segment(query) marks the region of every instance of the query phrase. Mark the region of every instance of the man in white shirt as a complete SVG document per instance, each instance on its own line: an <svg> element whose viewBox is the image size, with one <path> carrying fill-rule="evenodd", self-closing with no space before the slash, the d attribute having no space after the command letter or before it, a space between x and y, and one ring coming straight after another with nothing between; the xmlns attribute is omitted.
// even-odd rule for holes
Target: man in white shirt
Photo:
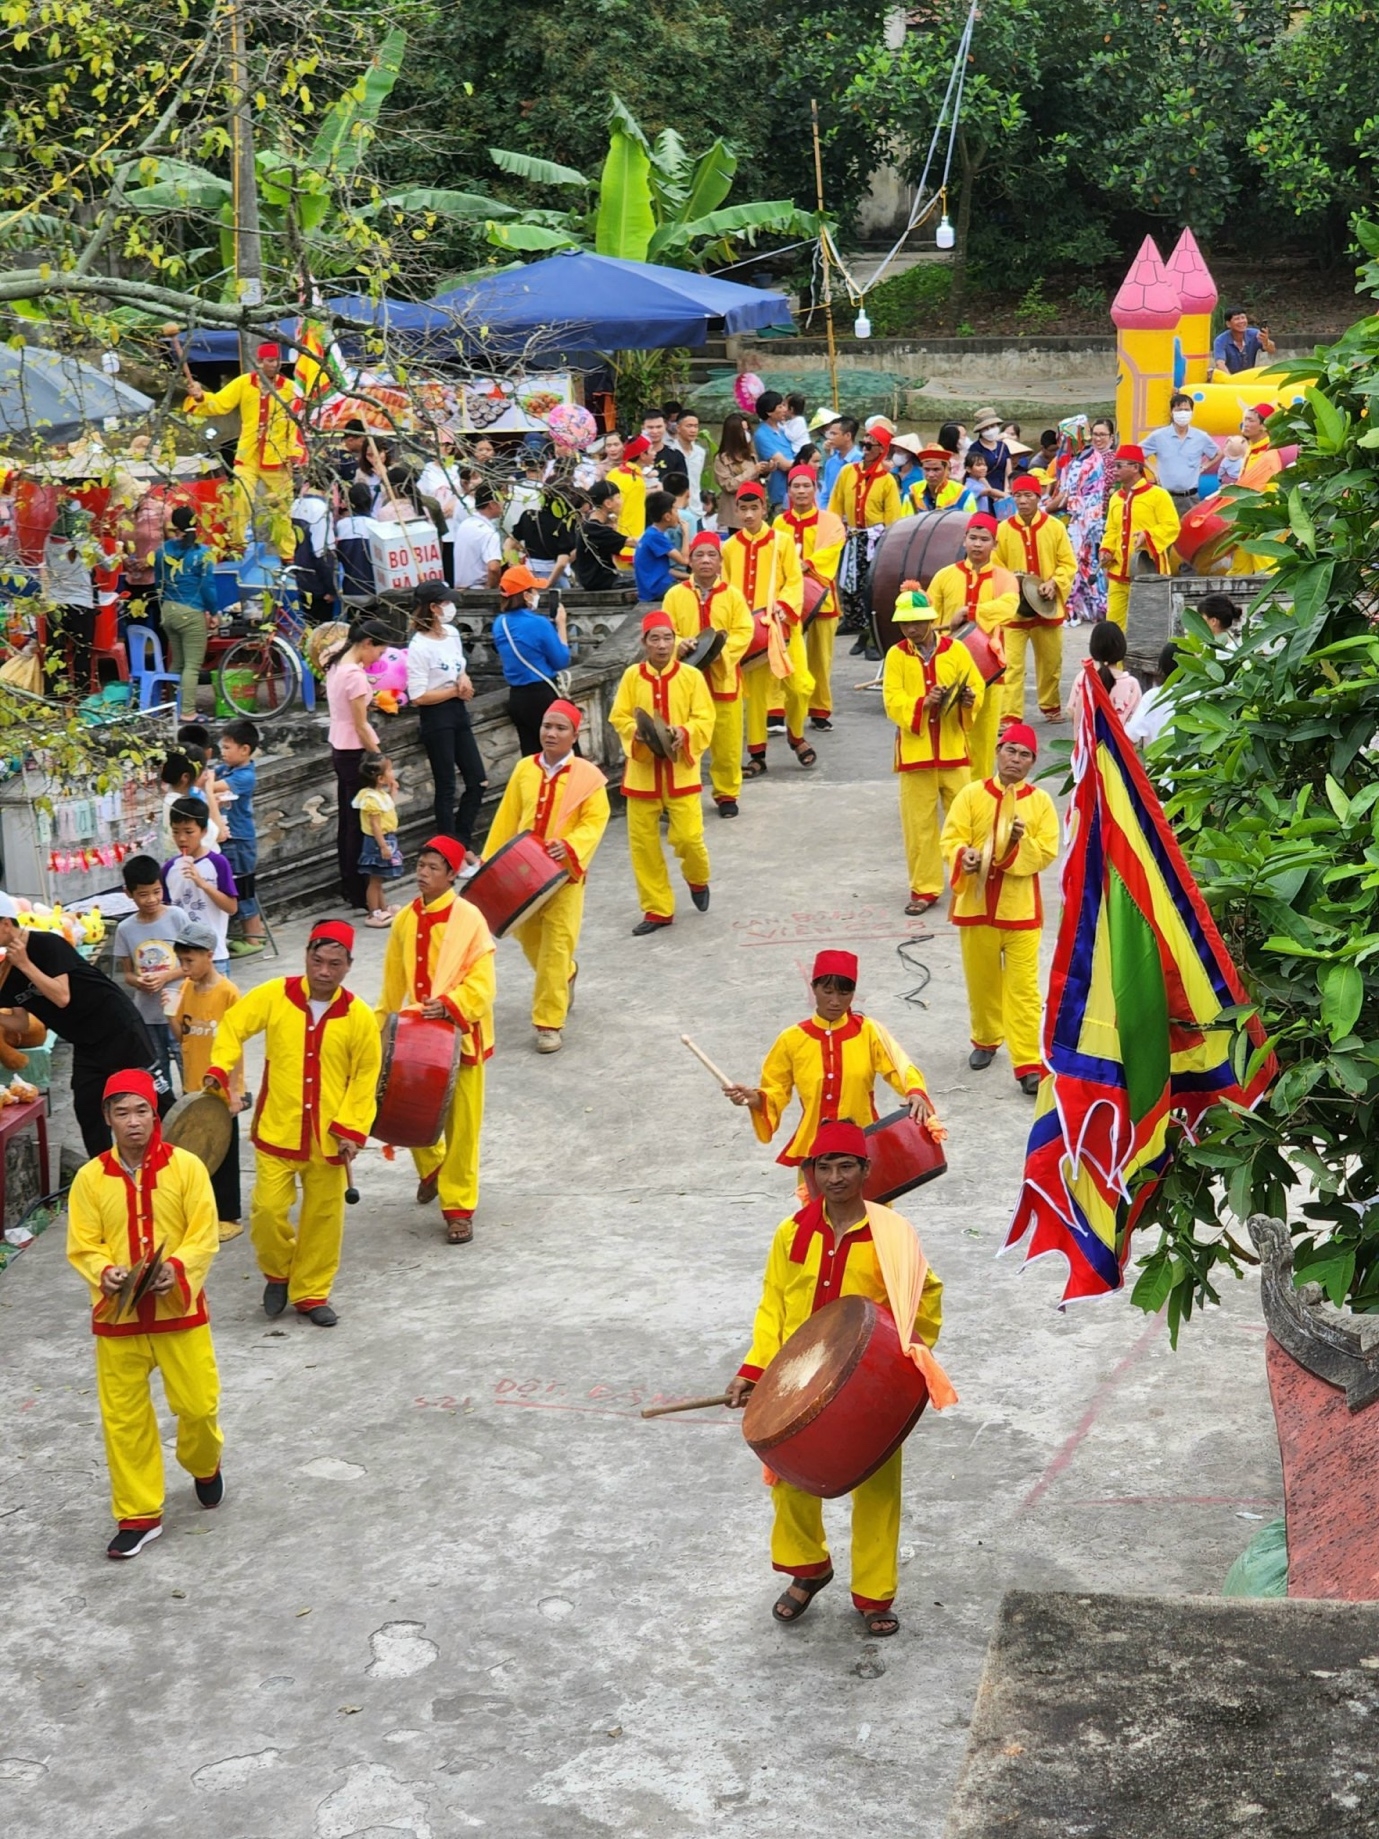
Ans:
<svg viewBox="0 0 1379 1839"><path fill-rule="evenodd" d="M453 457L454 438L448 429L438 428L437 435L443 458L429 459L418 476L416 490L419 496L434 499L447 523L446 539L453 543L458 527L473 510L472 502L462 489L462 469Z"/></svg>
<svg viewBox="0 0 1379 1839"><path fill-rule="evenodd" d="M502 540L498 528L501 512L498 500L490 488L482 486L476 491L474 512L463 519L456 528L453 540L453 584L458 590L496 589L502 570Z"/></svg>
<svg viewBox="0 0 1379 1839"><path fill-rule="evenodd" d="M1199 480L1203 472L1214 472L1220 457L1216 440L1193 425L1194 399L1185 393L1177 393L1170 399L1170 423L1151 432L1142 443L1145 456L1153 461L1157 483L1167 490L1181 516L1198 500Z"/></svg>
<svg viewBox="0 0 1379 1839"><path fill-rule="evenodd" d="M673 457L678 455L689 480L690 496L687 509L697 518L703 515L701 490L703 470L709 452L699 439L700 419L692 410L684 409L678 415L675 438L667 444L667 451Z"/></svg>

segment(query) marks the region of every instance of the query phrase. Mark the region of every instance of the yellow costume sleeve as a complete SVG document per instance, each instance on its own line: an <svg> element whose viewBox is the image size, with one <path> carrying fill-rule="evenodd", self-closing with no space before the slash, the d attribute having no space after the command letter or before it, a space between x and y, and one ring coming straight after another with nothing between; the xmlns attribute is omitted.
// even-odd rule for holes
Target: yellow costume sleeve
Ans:
<svg viewBox="0 0 1379 1839"><path fill-rule="evenodd" d="M964 616L965 600L965 584L956 566L948 565L936 573L932 579L928 591L928 599L939 613L941 624L947 627L956 621L960 624Z"/></svg>
<svg viewBox="0 0 1379 1839"><path fill-rule="evenodd" d="M984 804L989 804L989 798L978 781L963 788L949 807L941 834L940 845L943 858L955 868L960 851L968 847L978 847L981 839L978 824L979 799Z"/></svg>
<svg viewBox="0 0 1379 1839"><path fill-rule="evenodd" d="M209 1173L204 1163L189 1151L176 1151L171 1162L158 1176L159 1188L172 1178L178 1191L178 1203L184 1227L182 1239L170 1261L178 1268L184 1294L184 1306L189 1309L204 1286L213 1260L219 1248L219 1226L217 1209Z"/></svg>
<svg viewBox="0 0 1379 1839"><path fill-rule="evenodd" d="M416 931L416 918L409 904L393 921L386 944L380 997L375 1013L380 1024L389 1015L400 1011L409 998L411 987L411 966L414 962Z"/></svg>
<svg viewBox="0 0 1379 1839"><path fill-rule="evenodd" d="M917 1092L928 1096L927 1085L921 1071L908 1057L890 1032L872 1018L868 1018L872 1068L902 1097L908 1097Z"/></svg>
<svg viewBox="0 0 1379 1839"><path fill-rule="evenodd" d="M903 514L899 486L894 474L888 473L880 480L875 501L869 498L868 510L876 509L880 514L874 521L888 525L898 520Z"/></svg>
<svg viewBox="0 0 1379 1839"><path fill-rule="evenodd" d="M621 740L624 750L629 756L633 755L634 745L640 749L639 757L644 757L646 752L636 740L635 720L636 692L641 666L633 664L624 672L609 713L609 722Z"/></svg>
<svg viewBox="0 0 1379 1839"><path fill-rule="evenodd" d="M347 1019L349 1067L346 1086L334 1117L327 1126L327 1132L348 1140L366 1141L377 1111L377 1087L382 1058L380 1033L372 1013L362 1001L355 998Z"/></svg>
<svg viewBox="0 0 1379 1839"><path fill-rule="evenodd" d="M915 1336L931 1349L938 1339L942 1322L942 1306L943 1284L930 1267L926 1273L920 1303L915 1322Z"/></svg>
<svg viewBox="0 0 1379 1839"><path fill-rule="evenodd" d="M684 725L688 733L690 758L697 760L702 757L711 743L716 718L712 699L704 676L697 671L687 670L689 695L687 716Z"/></svg>
<svg viewBox="0 0 1379 1839"><path fill-rule="evenodd" d="M1016 572L1024 572L1026 561L1023 543L1012 527L1012 519L1001 520L995 542L994 559L1003 567Z"/></svg>
<svg viewBox="0 0 1379 1839"><path fill-rule="evenodd" d="M799 555L794 542L787 536L782 538L778 531L776 551L777 604L788 609L797 621L801 615L803 600L803 575Z"/></svg>
<svg viewBox="0 0 1379 1839"><path fill-rule="evenodd" d="M699 631L697 593L689 583L680 582L672 586L665 594L661 608L671 620L679 640L697 638Z"/></svg>
<svg viewBox="0 0 1379 1839"><path fill-rule="evenodd" d="M887 649L883 667L883 705L886 716L904 732L911 732L917 709L924 693L922 661L901 650L898 644Z"/></svg>
<svg viewBox="0 0 1379 1839"><path fill-rule="evenodd" d="M600 787L583 799L570 826L563 831L560 838L573 854L578 873L571 878L582 880L587 874L589 864L603 836L610 818L610 806L606 789Z"/></svg>
<svg viewBox="0 0 1379 1839"><path fill-rule="evenodd" d="M235 1004L222 1019L214 1037L209 1074L215 1075L222 1084L228 1085L228 1074L241 1059L246 1041L265 1029L270 1019L274 1003L282 997L283 980L274 980L257 987Z"/></svg>
<svg viewBox="0 0 1379 1839"><path fill-rule="evenodd" d="M1011 876L1033 876L1039 874L1056 860L1059 849L1059 828L1056 810L1047 794L1035 787L1032 796L1018 802L1018 814L1025 819L1024 833L1013 855L1003 862L995 865Z"/></svg>
<svg viewBox="0 0 1379 1839"><path fill-rule="evenodd" d="M184 402L184 413L196 417L227 415L236 412L241 412L246 385L252 387L252 380L247 372L234 378L218 391L207 391L199 400L189 395ZM253 388L253 394L257 399L257 390Z"/></svg>
<svg viewBox="0 0 1379 1839"><path fill-rule="evenodd" d="M484 858L488 859L522 830L523 788L518 780L526 761L520 761L509 778L497 811L492 820L483 849Z"/></svg>
<svg viewBox="0 0 1379 1839"><path fill-rule="evenodd" d="M788 1220L777 1230L768 1258L760 1301L755 1315L751 1347L739 1371L743 1377L758 1378L785 1341L785 1289L788 1273L789 1243L794 1231L794 1220Z"/></svg>
<svg viewBox="0 0 1379 1839"><path fill-rule="evenodd" d="M491 948L477 959L459 983L443 993L443 1000L461 1019L472 1027L491 1013L496 997L496 952Z"/></svg>
<svg viewBox="0 0 1379 1839"><path fill-rule="evenodd" d="M829 497L828 510L842 519L846 525L848 521L849 489L853 477L856 471L856 463L850 463L840 469Z"/></svg>
<svg viewBox="0 0 1379 1839"><path fill-rule="evenodd" d="M816 545L809 559L810 565L816 574L826 580L831 581L835 579L846 541L846 530L834 542Z"/></svg>
<svg viewBox="0 0 1379 1839"><path fill-rule="evenodd" d="M726 640L722 660L730 681L735 668L749 649L754 633L754 622L752 612L740 591L730 585L724 598L726 606Z"/></svg>
<svg viewBox="0 0 1379 1839"><path fill-rule="evenodd" d="M977 623L984 632L991 633L1017 619L1020 602L1019 588L1008 570L1002 568L991 584L993 592L978 601L976 609ZM1003 591L995 591L999 586Z"/></svg>
<svg viewBox="0 0 1379 1839"><path fill-rule="evenodd" d="M1113 556L1118 556L1121 544L1124 512L1124 500L1121 492L1117 491L1112 494L1108 507L1103 535L1100 545L1100 550Z"/></svg>
<svg viewBox="0 0 1379 1839"><path fill-rule="evenodd" d="M778 1037L766 1057L759 1081L762 1098L762 1109L752 1108L751 1115L755 1135L760 1142L769 1143L778 1127L783 1113L795 1089L792 1059L787 1043L789 1031Z"/></svg>
<svg viewBox="0 0 1379 1839"><path fill-rule="evenodd" d="M1049 543L1052 556L1051 574L1055 584L1057 599L1060 606L1065 602L1075 582L1077 570L1076 558L1066 527L1057 519L1051 519L1040 534Z"/></svg>
<svg viewBox="0 0 1379 1839"><path fill-rule="evenodd" d="M1155 486L1141 500L1141 527L1145 530L1156 552L1162 557L1177 540L1182 525L1171 496L1164 488Z"/></svg>
<svg viewBox="0 0 1379 1839"><path fill-rule="evenodd" d="M97 1201L98 1185L105 1178L98 1161L83 1164L73 1180L69 1195L66 1255L69 1262L93 1289L93 1301L99 1297L101 1276L107 1268L126 1261L124 1257L117 1257L106 1241L104 1222Z"/></svg>

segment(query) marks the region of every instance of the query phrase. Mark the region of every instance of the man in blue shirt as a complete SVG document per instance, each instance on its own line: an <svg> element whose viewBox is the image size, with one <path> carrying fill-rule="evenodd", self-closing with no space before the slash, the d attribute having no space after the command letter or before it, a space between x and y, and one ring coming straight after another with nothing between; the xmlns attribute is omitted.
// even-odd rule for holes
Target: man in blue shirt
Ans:
<svg viewBox="0 0 1379 1839"><path fill-rule="evenodd" d="M1214 438L1192 426L1193 402L1189 394L1177 393L1170 400L1170 424L1151 432L1142 444L1145 457L1153 460L1157 481L1173 498L1180 514L1198 499L1200 474L1214 471L1219 458L1219 449Z"/></svg>
<svg viewBox="0 0 1379 1839"><path fill-rule="evenodd" d="M1248 311L1242 308L1232 308L1225 314L1225 328L1213 344L1213 368L1233 375L1257 367L1261 354L1272 357L1277 349L1266 326L1250 327Z"/></svg>
<svg viewBox="0 0 1379 1839"><path fill-rule="evenodd" d="M759 422L752 439L757 459L768 464L771 469L763 479L771 509L777 511L784 509L787 496L787 476L794 463L794 446L783 425L789 414L788 404L781 394L767 390L758 399L755 407Z"/></svg>
<svg viewBox="0 0 1379 1839"><path fill-rule="evenodd" d="M681 529L674 496L668 491L651 491L646 498L646 528L637 543L634 555L634 575L639 601L658 606L678 577L672 570L672 562L680 563L683 571L687 566L685 557L680 548Z"/></svg>
<svg viewBox="0 0 1379 1839"><path fill-rule="evenodd" d="M861 460L861 450L857 442L859 425L856 419L848 416L836 416L825 426L823 438L825 456L820 476L818 500L823 506L828 503L835 483L844 466Z"/></svg>

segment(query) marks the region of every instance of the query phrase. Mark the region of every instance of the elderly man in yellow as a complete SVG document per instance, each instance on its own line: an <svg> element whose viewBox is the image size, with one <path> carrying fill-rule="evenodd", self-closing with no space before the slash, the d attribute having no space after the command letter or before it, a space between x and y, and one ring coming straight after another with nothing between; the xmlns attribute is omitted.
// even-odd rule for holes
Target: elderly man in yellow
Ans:
<svg viewBox="0 0 1379 1839"><path fill-rule="evenodd" d="M227 1011L216 1032L204 1086L229 1092L231 1075L251 1037L265 1034L265 1064L251 1131L256 1157L250 1224L252 1241L264 1281L263 1308L268 1317L281 1316L288 1303L318 1326L330 1327L339 1319L328 1301L341 1256L344 1206L350 1166L369 1133L374 1118L381 1053L378 1026L369 1006L342 987L352 961L354 928L337 920L315 923L305 951L305 976L275 979L258 986ZM289 1217L300 1185L301 1207L295 1230Z"/></svg>
<svg viewBox="0 0 1379 1839"><path fill-rule="evenodd" d="M803 580L797 547L777 529L768 527L765 491L758 483L750 482L737 489L736 502L741 524L724 542L721 562L725 579L741 593L753 615L763 614L768 648L750 656L744 669L745 715L748 755L745 777L754 778L766 772L767 724L769 706L777 697L785 703L791 746L802 766L812 766L818 756L803 739L803 726L813 688L801 627Z"/></svg>
<svg viewBox="0 0 1379 1839"><path fill-rule="evenodd" d="M1023 573L1035 583L1041 609L1035 613L1022 594L1015 619L1004 629L1006 668L1002 714L1006 718L1024 720L1026 646L1033 645L1039 709L1048 722L1061 720L1061 679L1066 599L1076 578L1077 561L1065 525L1040 508L1041 486L1039 480L1025 474L1014 479L1010 487L1017 511L1000 525L995 552L997 562L1018 575Z"/></svg>
<svg viewBox="0 0 1379 1839"><path fill-rule="evenodd" d="M622 742L626 758L623 781L631 862L644 917L632 929L633 936L645 936L674 923L674 897L661 846L659 824L663 813L668 821L668 841L678 857L695 909L706 912L710 903L710 863L703 830L701 759L714 734L714 707L704 675L676 659L677 639L671 619L662 611L652 611L642 618L643 661L626 669L620 682L608 719Z"/></svg>
<svg viewBox="0 0 1379 1839"><path fill-rule="evenodd" d="M901 824L909 877L908 915L920 916L936 903L944 885L940 806L946 812L971 776L968 734L986 696L984 683L968 648L948 635L937 635L937 611L914 583L903 583L891 618L906 633L886 654L882 677L884 710L897 729L893 770L898 777Z"/></svg>
<svg viewBox="0 0 1379 1839"><path fill-rule="evenodd" d="M793 1333L826 1304L841 1297L861 1296L891 1311L904 1351L922 1375L935 1410L956 1402L957 1394L931 1351L942 1321L942 1283L928 1266L912 1224L903 1216L862 1196L868 1169L866 1138L857 1123L838 1121L824 1123L807 1146L818 1195L778 1226L769 1255L749 1353L727 1388L726 1402L733 1408L744 1406L768 1365ZM899 1446L852 1490L851 1594L868 1636L889 1637L900 1627L892 1606L897 1591L903 1450ZM772 1567L792 1580L772 1608L776 1621L796 1622L835 1574L824 1532L822 1499L768 1473L773 1498Z"/></svg>
<svg viewBox="0 0 1379 1839"><path fill-rule="evenodd" d="M815 1015L783 1031L766 1055L759 1087L729 1086L724 1091L732 1104L750 1108L754 1132L761 1143L770 1143L793 1094L798 1095L802 1115L789 1143L776 1159L786 1167L804 1162L821 1122L843 1117L865 1127L877 1118L874 1089L878 1075L890 1085L918 1119L931 1119L935 1134L943 1133L933 1114L923 1076L883 1025L852 1010L859 968L855 954L835 949L817 953L811 976Z"/></svg>
<svg viewBox="0 0 1379 1839"><path fill-rule="evenodd" d="M439 1196L447 1243L471 1243L478 1197L480 1146L485 1094L485 1063L492 1053L492 1012L496 991L494 942L485 919L474 904L457 898L452 884L466 857L463 844L439 834L422 846L415 865L419 896L400 911L390 927L377 1014L380 1023L406 1009L461 1031L458 1071L440 1142L411 1152L419 1178L416 1200L425 1206Z"/></svg>
<svg viewBox="0 0 1379 1839"><path fill-rule="evenodd" d="M1060 847L1057 811L1046 792L1025 782L1038 754L1034 730L1021 722L1007 727L997 751L996 778L972 783L957 796L944 827L941 846L951 866L955 894L951 920L961 931L961 945L972 1032L971 1070L990 1067L1003 1040L1007 1044L1016 1080L1027 1095L1037 1094L1041 1077L1039 951L1043 912L1039 875L1055 861Z"/></svg>
<svg viewBox="0 0 1379 1839"><path fill-rule="evenodd" d="M689 544L690 580L675 584L665 595L663 610L675 625L678 657L686 660L710 628L724 632L725 639L719 655L704 672L716 715L709 752L713 797L721 819L739 815L744 727L744 692L741 661L753 639L754 625L751 610L740 591L722 577L722 540L713 532L699 532Z"/></svg>
<svg viewBox="0 0 1379 1839"><path fill-rule="evenodd" d="M813 684L807 708L812 727L820 731L830 731L833 705L831 683L832 661L839 613L836 580L846 540L846 526L838 515L817 505L817 471L810 465L796 465L787 475L787 509L775 519L774 528L792 538L801 564L804 593L824 591L804 636L806 665ZM788 695L783 708L789 709Z"/></svg>
<svg viewBox="0 0 1379 1839"><path fill-rule="evenodd" d="M231 539L242 546L250 525L256 523L261 510L267 510L269 521L268 539L286 557L294 551L290 509L294 493L293 466L306 463L306 450L296 412L302 396L296 384L281 374L282 354L277 343L263 343L256 348L256 369L241 374L219 391L209 392L192 380L183 412L198 417L240 415L240 425L234 465L235 484L230 512Z"/></svg>
<svg viewBox="0 0 1379 1839"><path fill-rule="evenodd" d="M1178 536L1181 522L1171 494L1147 478L1143 448L1129 443L1115 450L1117 489L1111 496L1100 547L1108 582L1107 617L1125 630L1127 626L1130 583L1138 552L1148 555L1159 575L1171 572L1169 554Z"/></svg>
<svg viewBox="0 0 1379 1839"><path fill-rule="evenodd" d="M193 1478L197 1499L205 1509L218 1506L223 1496L218 1376L203 1285L219 1243L217 1212L208 1172L199 1158L162 1140L153 1081L146 1070L112 1073L103 1087L103 1113L112 1135L112 1149L83 1164L70 1187L67 1257L90 1287L98 1395L117 1531L106 1551L111 1559L130 1559L161 1533L165 1486L158 1419L149 1391L152 1372L160 1371L167 1401L177 1420L176 1460Z"/></svg>
<svg viewBox="0 0 1379 1839"><path fill-rule="evenodd" d="M582 717L576 705L559 698L546 709L541 722L541 752L518 761L488 833L483 854L489 858L521 832L528 831L544 843L551 858L565 869L570 879L530 917L511 928L536 974L532 1015L538 1053L548 1054L561 1050L563 1025L572 1003L578 970L575 956L582 923L585 883L589 866L610 818L605 776L591 763L573 753Z"/></svg>
<svg viewBox="0 0 1379 1839"><path fill-rule="evenodd" d="M928 586L928 597L943 624L954 630L973 620L988 637L1002 658L1006 629L1018 613L1019 586L1012 572L993 561L998 528L995 517L983 512L970 517L964 537L965 559L938 570ZM990 685L968 735L973 777L987 777L993 771L1002 700L994 685Z"/></svg>

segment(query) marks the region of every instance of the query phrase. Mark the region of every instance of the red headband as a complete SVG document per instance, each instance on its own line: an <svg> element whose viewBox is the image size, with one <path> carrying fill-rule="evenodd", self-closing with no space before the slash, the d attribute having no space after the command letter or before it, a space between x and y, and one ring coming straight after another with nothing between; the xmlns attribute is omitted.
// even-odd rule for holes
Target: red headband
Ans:
<svg viewBox="0 0 1379 1839"><path fill-rule="evenodd" d="M309 937L308 944L323 942L331 942L339 944L352 956L355 940L354 928L345 922L334 920L318 921L312 928Z"/></svg>
<svg viewBox="0 0 1379 1839"><path fill-rule="evenodd" d="M999 744L1013 744L1028 749L1037 759L1038 749L1037 737L1033 728L1027 724L1020 722L1015 722L1008 725L1000 736Z"/></svg>
<svg viewBox="0 0 1379 1839"><path fill-rule="evenodd" d="M1116 451L1114 457L1118 461L1123 461L1144 465L1145 457L1142 446L1134 444L1122 444Z"/></svg>
<svg viewBox="0 0 1379 1839"><path fill-rule="evenodd" d="M123 1094L144 1099L156 1112L158 1097L151 1074L144 1069L127 1069L110 1075L104 1085L102 1099L103 1103Z"/></svg>
<svg viewBox="0 0 1379 1839"><path fill-rule="evenodd" d="M646 613L641 621L641 630L644 635L656 630L665 630L674 631L673 621L662 611L657 610Z"/></svg>
<svg viewBox="0 0 1379 1839"><path fill-rule="evenodd" d="M1012 482L1010 489L1012 495L1024 492L1040 495L1043 489L1039 480L1029 476L1021 476Z"/></svg>
<svg viewBox="0 0 1379 1839"><path fill-rule="evenodd" d="M861 1127L852 1122L842 1121L825 1121L818 1127L806 1159L813 1160L826 1155L852 1156L865 1160L869 1159L865 1135Z"/></svg>
<svg viewBox="0 0 1379 1839"><path fill-rule="evenodd" d="M863 438L869 438L875 441L884 453L888 451L892 441L892 436L889 430L879 425L866 430Z"/></svg>
<svg viewBox="0 0 1379 1839"><path fill-rule="evenodd" d="M255 355L258 360L264 360L276 358L280 359L282 354L280 346L274 342L264 342L257 346Z"/></svg>
<svg viewBox="0 0 1379 1839"><path fill-rule="evenodd" d="M645 437L638 435L624 445L623 460L633 460L639 458L650 450L650 443Z"/></svg>
<svg viewBox="0 0 1379 1839"><path fill-rule="evenodd" d="M765 490L759 483L747 482L738 488L735 495L738 501L750 498L764 500L766 496Z"/></svg>
<svg viewBox="0 0 1379 1839"><path fill-rule="evenodd" d="M1268 419L1275 411L1276 405L1269 403L1260 403L1253 406L1253 412L1262 422Z"/></svg>
<svg viewBox="0 0 1379 1839"><path fill-rule="evenodd" d="M811 975L811 982L817 982L821 977L832 976L849 981L855 985L858 979L858 960L855 954L838 950L822 950L816 956Z"/></svg>
<svg viewBox="0 0 1379 1839"><path fill-rule="evenodd" d="M441 857L452 871L456 872L463 866L465 859L465 847L454 839L447 836L438 834L429 839L422 847L421 853L428 852L434 853Z"/></svg>
<svg viewBox="0 0 1379 1839"><path fill-rule="evenodd" d="M578 707L568 700L558 699L549 705L545 713L563 716L571 725L577 734L582 721L582 714Z"/></svg>
<svg viewBox="0 0 1379 1839"><path fill-rule="evenodd" d="M813 484L817 485L818 475L814 467L808 464L802 464L792 467L787 473L787 483L793 482L797 478L806 478Z"/></svg>
<svg viewBox="0 0 1379 1839"><path fill-rule="evenodd" d="M701 531L691 540L688 553L693 554L698 548L711 548L721 553L722 545L721 538L715 532Z"/></svg>
<svg viewBox="0 0 1379 1839"><path fill-rule="evenodd" d="M970 517L965 528L969 531L980 529L990 532L993 536L998 534L998 524L996 518L987 513L977 513Z"/></svg>

